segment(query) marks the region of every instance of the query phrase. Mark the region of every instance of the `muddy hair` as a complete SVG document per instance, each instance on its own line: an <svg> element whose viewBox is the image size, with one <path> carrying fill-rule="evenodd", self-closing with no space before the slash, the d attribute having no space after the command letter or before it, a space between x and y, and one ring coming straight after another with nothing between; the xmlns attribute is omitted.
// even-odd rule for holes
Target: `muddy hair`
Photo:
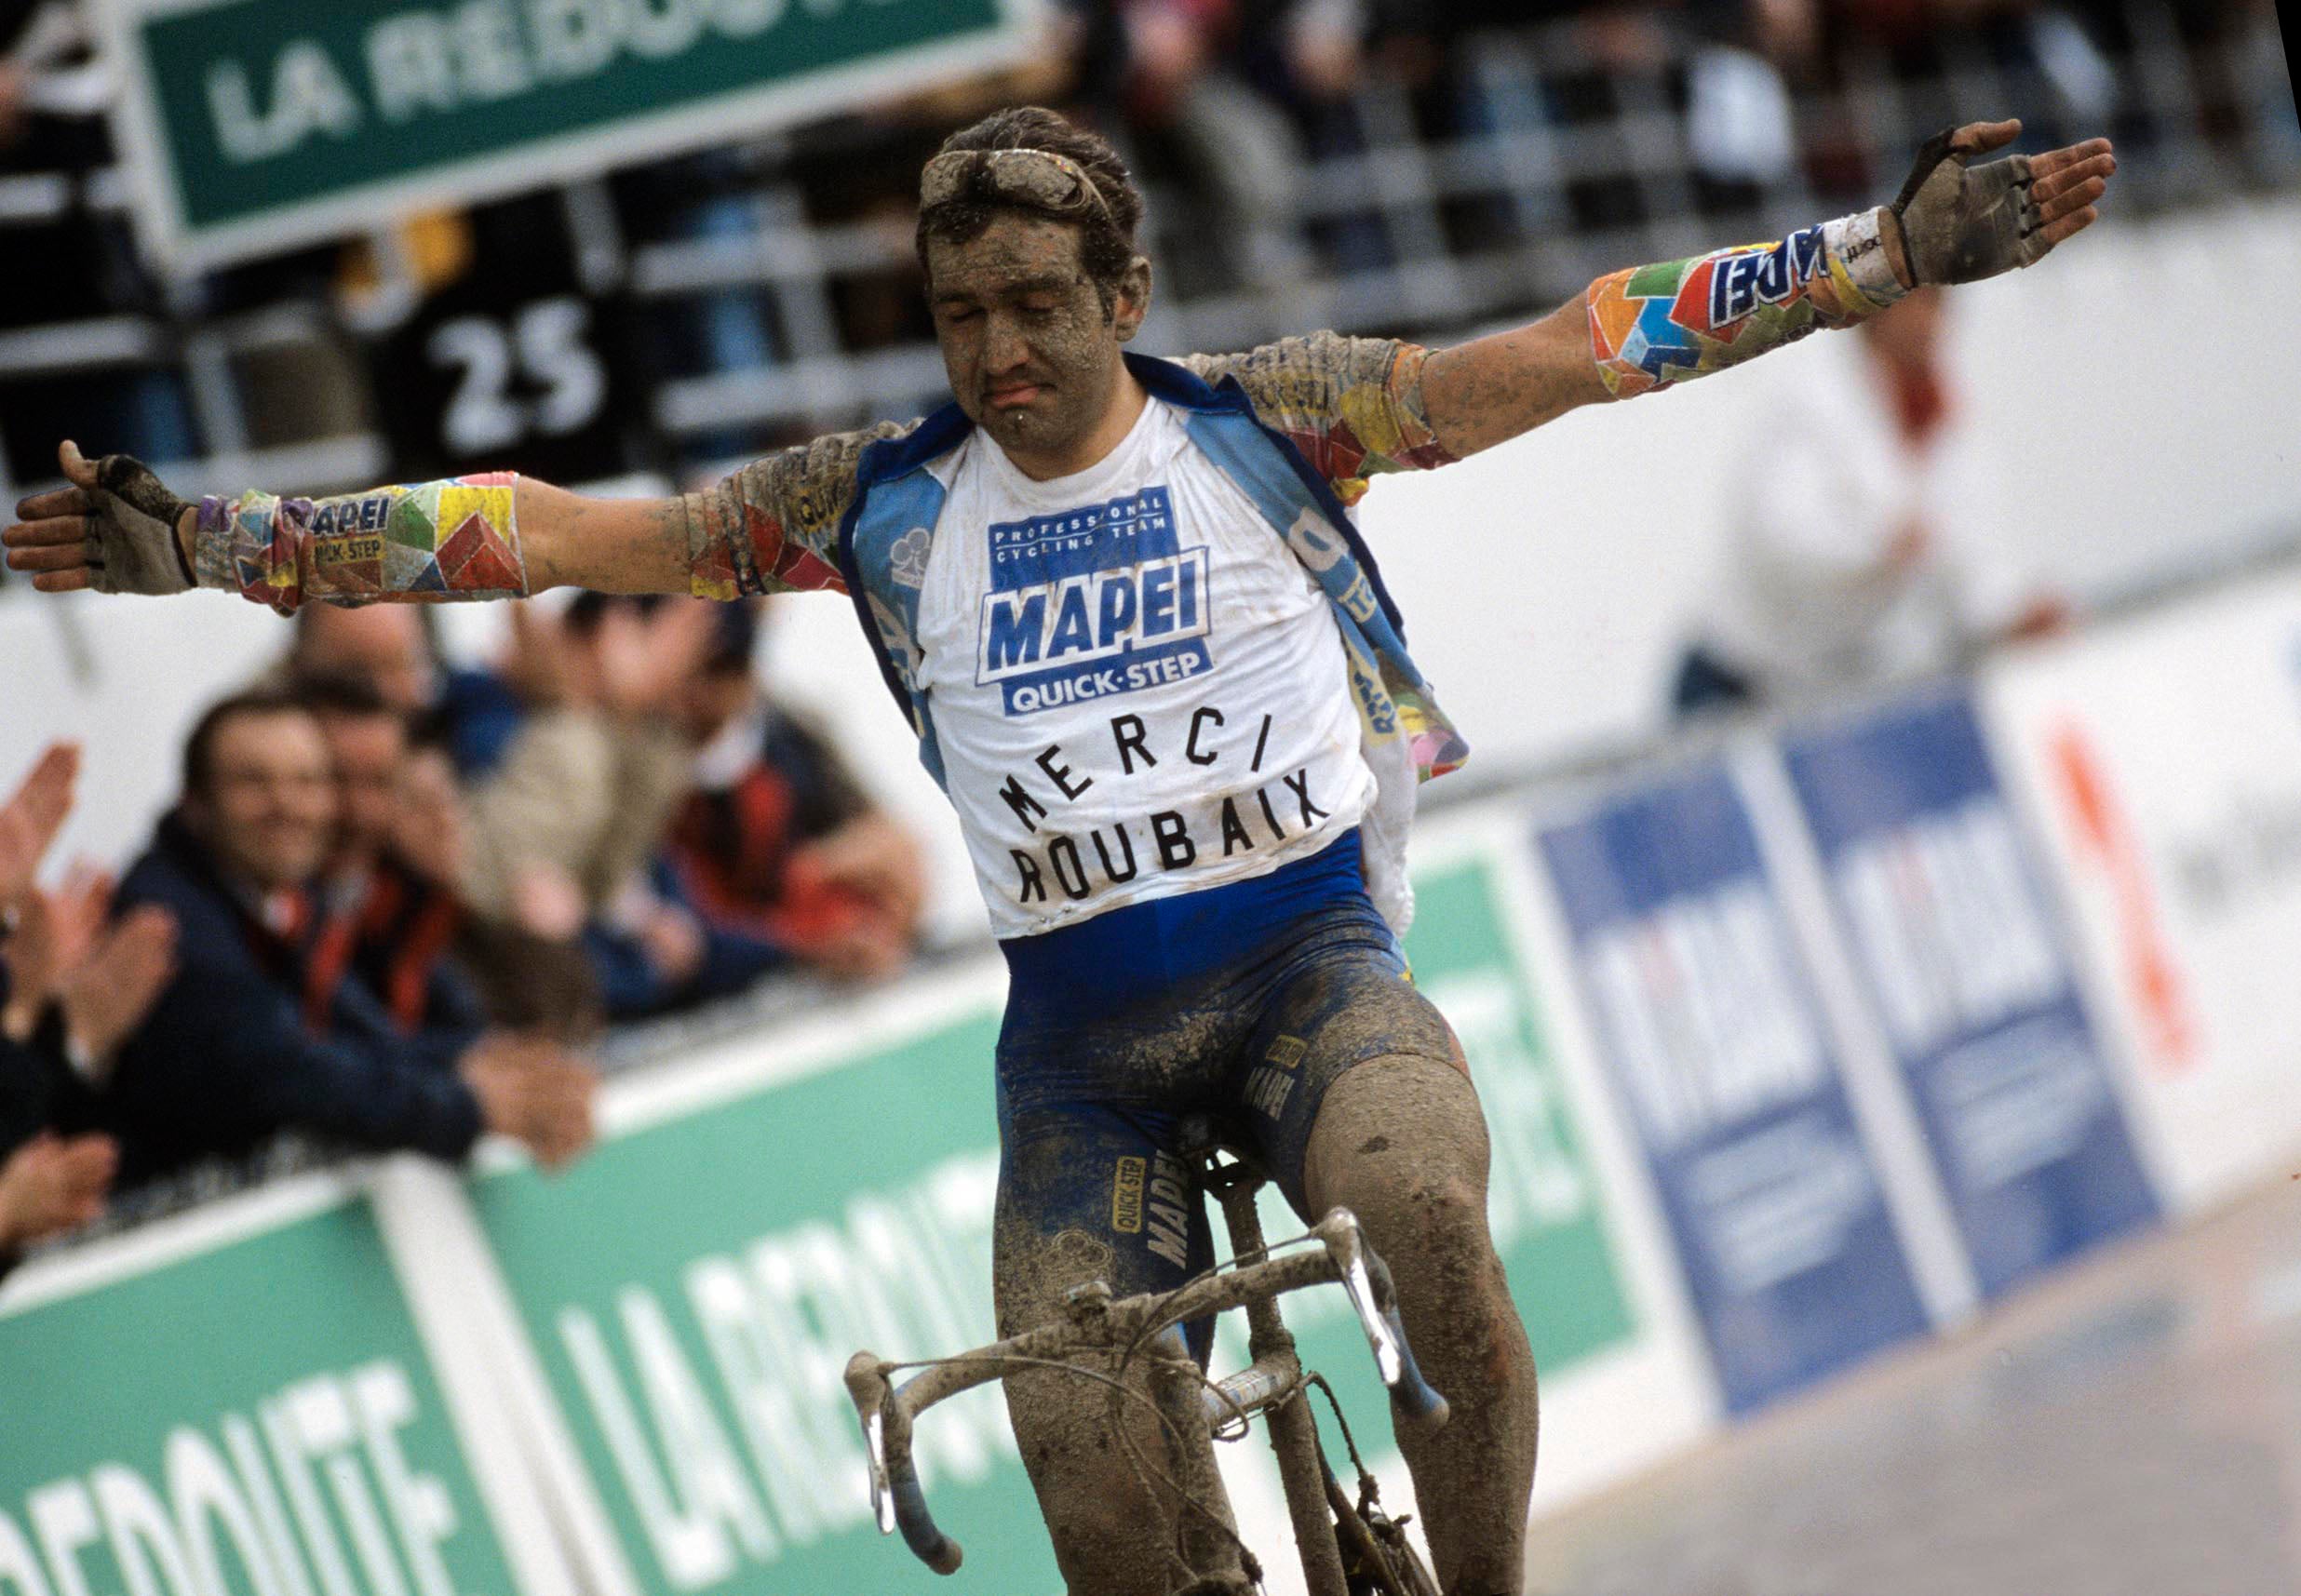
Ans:
<svg viewBox="0 0 2301 1596"><path fill-rule="evenodd" d="M1093 208L1058 218L1079 228L1081 263L1109 314L1128 266L1137 253L1136 236L1143 213L1142 196L1110 141L1043 107L1024 106L999 110L945 139L936 154L1021 148L1040 150L1066 157L1084 171L1101 195L1107 210ZM964 244L978 236L1002 211L1040 217L1050 214L996 193L978 171L958 196L920 212L915 245L922 272L927 271L928 243Z"/></svg>

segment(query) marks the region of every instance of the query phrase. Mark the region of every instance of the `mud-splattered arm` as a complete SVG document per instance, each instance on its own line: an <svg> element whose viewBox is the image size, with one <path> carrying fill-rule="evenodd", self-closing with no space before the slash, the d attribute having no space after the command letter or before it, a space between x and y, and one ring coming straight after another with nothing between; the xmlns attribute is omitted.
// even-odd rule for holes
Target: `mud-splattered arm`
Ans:
<svg viewBox="0 0 2301 1596"><path fill-rule="evenodd" d="M807 590L845 590L838 570L837 543L841 521L854 502L863 451L871 442L906 436L918 425L883 422L866 430L827 436L754 461L715 485L680 500L686 574L683 588L697 597L722 599L763 593Z"/></svg>
<svg viewBox="0 0 2301 1596"><path fill-rule="evenodd" d="M346 604L517 597L560 583L632 593L688 591L688 516L680 499L600 501L506 473L379 488L332 497L304 498L253 491L195 504L177 496L145 465L124 454L88 460L68 440L58 452L69 486L23 500L5 535L9 568L32 573L39 589L167 595L202 586L234 592L289 613L310 599Z"/></svg>
<svg viewBox="0 0 2301 1596"><path fill-rule="evenodd" d="M1430 353L1419 345L1384 339L1354 338L1325 332L1292 337L1240 354L1185 356L1178 362L1212 386L1235 379L1252 402L1258 419L1288 438L1315 471L1327 479L1346 503L1354 503L1373 475L1442 465L1457 458L1439 440L1423 406L1423 370Z"/></svg>
<svg viewBox="0 0 2301 1596"><path fill-rule="evenodd" d="M2108 141L2096 139L2044 154L1973 163L2010 145L2022 129L2012 122L1967 124L1927 140L1898 197L1889 205L1809 228L1789 237L1609 274L1554 314L1533 324L1433 353L1423 366L1420 403L1443 446L1457 456L1476 452L1584 404L1637 395L1737 365L1824 328L1851 326L1904 296L1913 284L1964 284L2032 263L2091 224L2117 163Z"/></svg>
<svg viewBox="0 0 2301 1596"><path fill-rule="evenodd" d="M841 589L835 549L840 523L854 499L863 449L875 440L904 436L911 426L884 423L870 429L828 436L756 460L707 489L671 499L604 502L508 475L374 490L338 500L284 500L260 493L200 505L193 557L200 585L233 587L286 611L308 598L352 602L517 597L559 583L613 592L686 593L718 599L780 591Z"/></svg>
<svg viewBox="0 0 2301 1596"><path fill-rule="evenodd" d="M1800 339L1819 328L1850 326L1907 292L1891 261L1895 243L1881 233L1882 209L1810 228L1781 241L1731 248L1687 260L1632 268L1599 278L1582 294L1538 322L1433 353L1424 368L1422 402L1442 442L1459 455L1483 449L1586 404L1624 397L1724 369Z"/></svg>

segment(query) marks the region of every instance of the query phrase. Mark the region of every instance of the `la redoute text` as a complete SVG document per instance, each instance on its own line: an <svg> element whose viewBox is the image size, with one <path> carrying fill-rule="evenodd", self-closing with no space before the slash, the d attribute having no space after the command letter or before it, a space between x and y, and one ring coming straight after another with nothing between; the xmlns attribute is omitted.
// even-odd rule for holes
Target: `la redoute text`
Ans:
<svg viewBox="0 0 2301 1596"><path fill-rule="evenodd" d="M313 141L351 139L376 125L388 127L491 104L602 74L624 61L660 61L722 45L755 39L794 17L818 18L848 8L853 0L464 0L459 4L407 7L366 27L355 50L311 35L283 40L267 60L218 59L208 67L204 82L217 147L229 163L246 165L290 154Z"/></svg>
<svg viewBox="0 0 2301 1596"><path fill-rule="evenodd" d="M399 1363L384 1359L341 1374L324 1373L300 1380L242 1412L228 1410L206 1425L177 1424L145 1468L114 1457L30 1490L19 1517L0 1508L0 1589L24 1596L82 1596L124 1589L136 1596L165 1590L185 1596L489 1596L458 1589L442 1549L459 1531L459 1515L446 1482L412 1465L400 1436L422 1417L415 1385Z"/></svg>

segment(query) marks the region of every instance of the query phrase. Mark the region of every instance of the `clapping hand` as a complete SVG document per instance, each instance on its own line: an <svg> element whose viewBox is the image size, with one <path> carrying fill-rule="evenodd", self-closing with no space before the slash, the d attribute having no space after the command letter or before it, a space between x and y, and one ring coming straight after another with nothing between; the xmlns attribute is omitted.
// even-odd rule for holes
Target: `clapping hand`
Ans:
<svg viewBox="0 0 2301 1596"><path fill-rule="evenodd" d="M101 1085L117 1047L139 1026L176 972L177 921L166 907L147 904L132 908L107 930L78 966L66 972L57 997L63 1010L67 1037Z"/></svg>
<svg viewBox="0 0 2301 1596"><path fill-rule="evenodd" d="M545 1168L560 1168L587 1149L594 1138L593 1104L599 1082L598 1072L581 1059L551 1041L504 1032L491 1032L473 1044L460 1062L459 1072L478 1101L486 1130L521 1142Z"/></svg>
<svg viewBox="0 0 2301 1596"><path fill-rule="evenodd" d="M117 1147L109 1136L91 1133L65 1139L46 1132L14 1150L0 1165L0 1254L10 1253L91 1221L102 1212L104 1198L117 1166Z"/></svg>
<svg viewBox="0 0 2301 1596"><path fill-rule="evenodd" d="M15 793L0 808L0 915L14 907L31 887L38 864L57 835L71 806L73 786L80 762L77 745L61 743L47 746Z"/></svg>
<svg viewBox="0 0 2301 1596"><path fill-rule="evenodd" d="M74 865L56 891L29 888L20 899L17 924L7 944L11 981L7 1006L0 1013L0 1033L21 1044L31 1036L50 999L58 995L67 977L87 959L102 929L114 886L110 875L83 864Z"/></svg>

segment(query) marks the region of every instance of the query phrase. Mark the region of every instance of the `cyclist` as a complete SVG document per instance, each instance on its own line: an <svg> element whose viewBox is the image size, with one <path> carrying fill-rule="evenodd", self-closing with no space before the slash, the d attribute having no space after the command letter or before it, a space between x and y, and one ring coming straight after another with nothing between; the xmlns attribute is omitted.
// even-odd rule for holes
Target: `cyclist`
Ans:
<svg viewBox="0 0 2301 1596"><path fill-rule="evenodd" d="M1405 650L1402 626L1345 509L1380 472L1444 465L1586 405L1708 374L1823 328L1850 326L1921 283L1967 282L2031 262L2090 222L2115 163L2106 141L1976 164L2014 139L2018 124L1973 124L1931 141L1896 202L1771 242L1614 274L1533 324L1441 350L1321 333L1231 355L1159 362L1124 352L1150 303L1150 267L1135 248L1142 200L1110 145L1049 111L1001 111L949 139L922 173L917 244L954 403L922 422L826 437L754 463L710 490L661 501L596 502L509 475L391 488L315 502L254 492L187 505L133 460L60 450L73 487L26 501L8 559L47 590L227 588L271 605L514 597L558 585L721 597L807 587L848 593L928 767L955 803L1013 981L995 1070L1003 1158L993 1249L1002 1334L1054 1317L1066 1288L1099 1276L1122 1294L1176 1285L1210 1258L1207 1221L1172 1153L1178 1118L1211 1107L1256 1140L1283 1191L1305 1215L1347 1203L1394 1270L1410 1340L1455 1416L1436 1436L1401 1433L1439 1578L1452 1596L1518 1592L1537 1433L1535 1367L1485 1227L1486 1127L1447 1024L1410 985L1397 938L1409 910L1402 856L1417 781L1452 769L1467 752ZM1093 1383L1045 1372L1009 1382L1012 1420L1072 1591L1164 1596L1173 1507L1145 1500Z"/></svg>

